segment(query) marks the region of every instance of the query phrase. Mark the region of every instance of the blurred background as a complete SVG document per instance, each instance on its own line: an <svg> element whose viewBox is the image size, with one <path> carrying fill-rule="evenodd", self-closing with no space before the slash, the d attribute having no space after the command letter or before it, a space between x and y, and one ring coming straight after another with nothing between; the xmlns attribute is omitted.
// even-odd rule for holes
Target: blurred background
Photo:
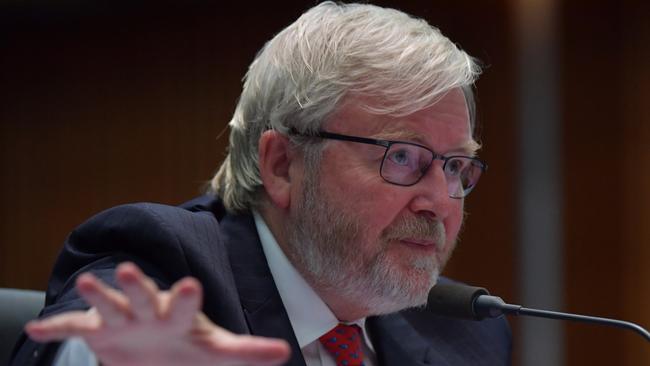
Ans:
<svg viewBox="0 0 650 366"><path fill-rule="evenodd" d="M478 115L482 128L483 156L491 167L466 203L468 215L461 242L445 274L472 284L484 286L511 303L625 319L650 327L650 147L650 21L650 2L623 0L414 1L395 0L372 3L396 8L428 20L484 64L484 74L477 84ZM93 214L116 204L139 201L178 204L199 194L223 158L227 134L218 138L233 111L247 66L263 43L317 2L305 1L219 3L215 1L3 0L0 7L0 287L45 289L51 266L67 233ZM641 337L629 331L549 320L535 321L512 319L516 365L637 365L650 363L650 347Z"/></svg>

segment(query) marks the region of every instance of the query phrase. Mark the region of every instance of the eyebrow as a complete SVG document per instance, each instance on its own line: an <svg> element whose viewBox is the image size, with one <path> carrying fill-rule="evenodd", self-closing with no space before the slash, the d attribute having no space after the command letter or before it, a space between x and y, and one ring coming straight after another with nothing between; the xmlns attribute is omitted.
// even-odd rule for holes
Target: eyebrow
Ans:
<svg viewBox="0 0 650 366"><path fill-rule="evenodd" d="M371 136L371 138L398 141L412 141L427 147L426 142L422 139L422 135L408 130L388 130ZM477 151L481 148L481 144L480 144L472 138L460 146L451 150L453 154L460 153L472 157L476 155ZM448 153L444 155L449 155Z"/></svg>

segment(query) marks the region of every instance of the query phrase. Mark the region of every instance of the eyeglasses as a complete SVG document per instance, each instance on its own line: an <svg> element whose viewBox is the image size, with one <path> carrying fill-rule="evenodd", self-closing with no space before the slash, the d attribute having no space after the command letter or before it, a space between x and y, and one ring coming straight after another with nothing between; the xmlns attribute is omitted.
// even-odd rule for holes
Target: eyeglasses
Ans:
<svg viewBox="0 0 650 366"><path fill-rule="evenodd" d="M386 148L380 168L380 175L386 182L401 186L412 186L419 182L426 173L434 160L443 160L443 169L446 179L449 198L459 199L466 197L476 185L481 175L487 168L487 164L478 158L458 155L446 156L441 155L422 145L416 143L375 139L338 134L321 131L311 137L368 144L381 146ZM292 131L294 135L303 135Z"/></svg>

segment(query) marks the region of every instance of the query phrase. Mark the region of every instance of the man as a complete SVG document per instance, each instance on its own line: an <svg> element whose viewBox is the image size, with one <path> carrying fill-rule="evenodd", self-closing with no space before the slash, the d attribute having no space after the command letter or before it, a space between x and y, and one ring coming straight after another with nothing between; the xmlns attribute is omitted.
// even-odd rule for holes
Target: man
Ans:
<svg viewBox="0 0 650 366"><path fill-rule="evenodd" d="M229 154L213 180L212 193L178 208L153 204L126 205L102 212L71 233L54 269L42 320L27 325L29 337L15 355L14 364L97 362L107 365L260 365L288 363L292 365L496 365L509 363L510 334L504 320L473 322L447 319L412 308L423 305L454 247L462 222L464 197L473 189L486 165L476 157L471 87L480 70L471 58L425 22L393 10L373 6L325 2L313 8L267 43L248 70L241 98L232 119ZM63 346L38 342L66 341Z"/></svg>

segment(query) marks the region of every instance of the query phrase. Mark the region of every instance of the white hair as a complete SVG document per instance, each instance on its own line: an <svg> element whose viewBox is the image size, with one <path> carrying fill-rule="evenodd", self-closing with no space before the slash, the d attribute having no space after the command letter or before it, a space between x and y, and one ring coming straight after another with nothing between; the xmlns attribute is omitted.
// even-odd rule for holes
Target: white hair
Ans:
<svg viewBox="0 0 650 366"><path fill-rule="evenodd" d="M231 130L228 155L211 182L211 190L222 198L227 209L237 211L249 209L259 204L259 193L262 183L258 166L258 141L263 132L270 129L285 133L294 130L303 134L314 133L346 96L357 96L368 102L358 105L370 113L380 115L405 116L429 107L452 89L460 87L464 90L470 111L473 128L473 101L471 87L481 71L474 59L461 50L438 30L421 19L417 19L399 11L365 4L338 4L329 1L320 4L304 13L299 19L279 33L262 48L246 74L242 93L229 126Z"/></svg>

